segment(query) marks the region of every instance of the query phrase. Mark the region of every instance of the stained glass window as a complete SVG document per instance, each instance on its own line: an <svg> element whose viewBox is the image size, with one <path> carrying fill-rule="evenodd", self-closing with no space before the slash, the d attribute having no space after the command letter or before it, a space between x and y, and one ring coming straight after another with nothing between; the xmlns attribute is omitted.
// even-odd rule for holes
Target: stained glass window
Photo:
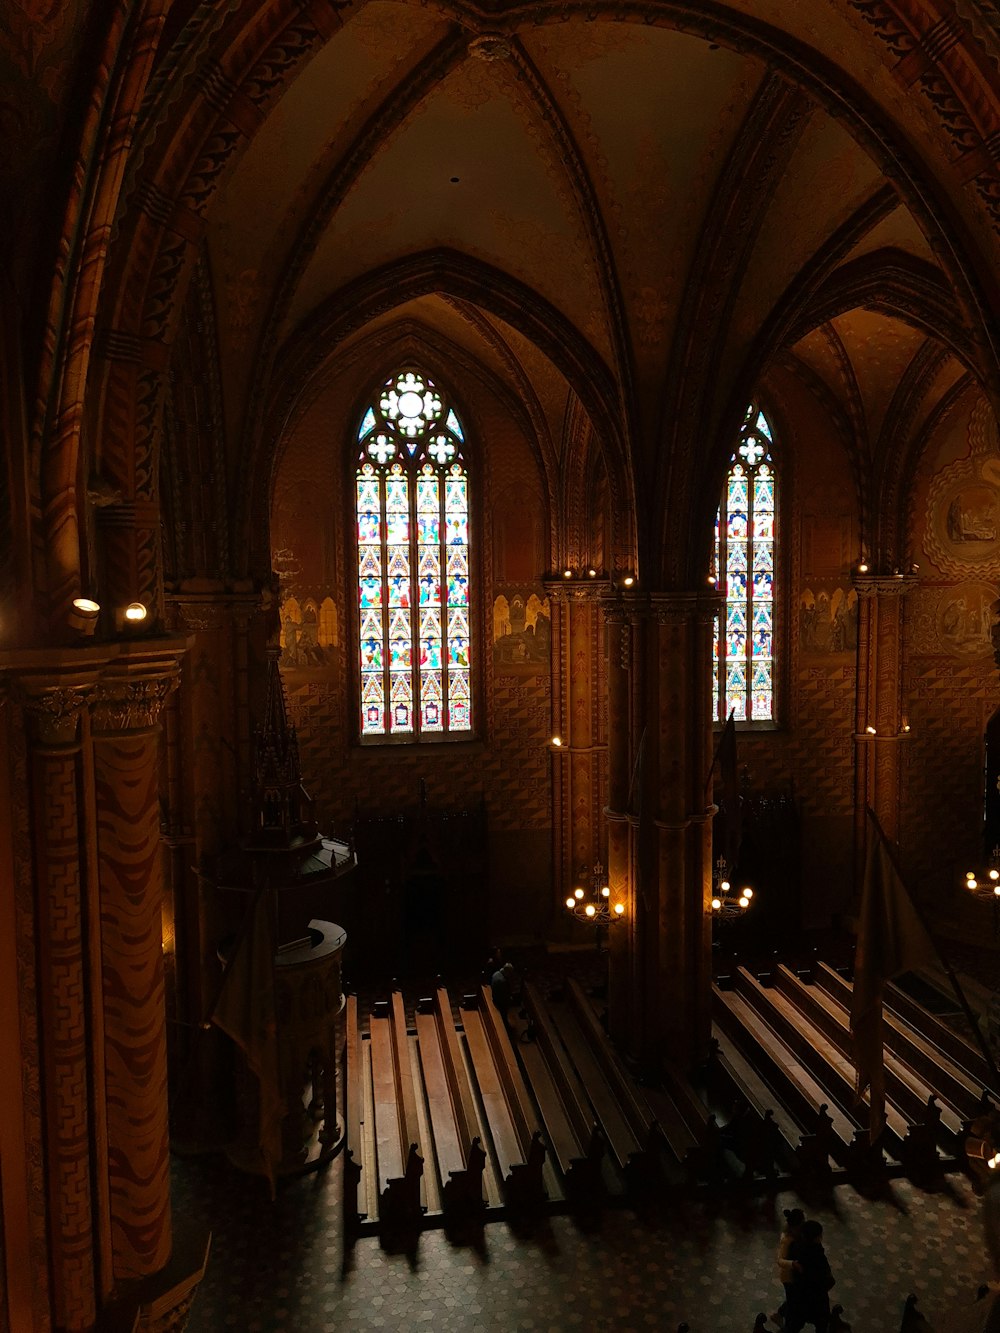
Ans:
<svg viewBox="0 0 1000 1333"><path fill-rule="evenodd" d="M724 598L724 612L716 621L715 646L715 688L718 720L725 720L732 711L737 722L775 721L775 543L776 481L771 453L773 431L758 404L749 405L731 462L716 520L714 574Z"/></svg>
<svg viewBox="0 0 1000 1333"><path fill-rule="evenodd" d="M457 413L430 379L417 369L405 369L390 377L364 412L357 436L359 448L356 481L359 633L360 731L363 738L433 739L472 731L471 682L469 480L462 452L465 436Z"/></svg>

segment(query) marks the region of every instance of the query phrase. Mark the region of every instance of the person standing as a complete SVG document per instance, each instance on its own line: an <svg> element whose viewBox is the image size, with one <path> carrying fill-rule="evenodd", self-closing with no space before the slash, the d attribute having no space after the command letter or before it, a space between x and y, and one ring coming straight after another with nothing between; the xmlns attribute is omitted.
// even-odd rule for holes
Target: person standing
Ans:
<svg viewBox="0 0 1000 1333"><path fill-rule="evenodd" d="M819 1221L810 1220L803 1222L798 1239L789 1246L789 1257L793 1266L793 1278L787 1290L785 1333L799 1333L808 1324L812 1324L818 1333L827 1333L831 1316L829 1293L834 1284L834 1278L822 1243L823 1229Z"/></svg>
<svg viewBox="0 0 1000 1333"><path fill-rule="evenodd" d="M508 1012L513 1001L513 981L514 969L512 963L506 962L493 973L490 983L492 998L494 1005L500 1014L506 1031L513 1039L514 1033L509 1018Z"/></svg>
<svg viewBox="0 0 1000 1333"><path fill-rule="evenodd" d="M802 1226L806 1220L802 1209L783 1210L785 1224L779 1239L777 1254L777 1268L778 1278L784 1287L785 1298L775 1313L771 1315L772 1322L782 1325L785 1316L790 1285L795 1277L793 1263L788 1254L792 1244L799 1239Z"/></svg>

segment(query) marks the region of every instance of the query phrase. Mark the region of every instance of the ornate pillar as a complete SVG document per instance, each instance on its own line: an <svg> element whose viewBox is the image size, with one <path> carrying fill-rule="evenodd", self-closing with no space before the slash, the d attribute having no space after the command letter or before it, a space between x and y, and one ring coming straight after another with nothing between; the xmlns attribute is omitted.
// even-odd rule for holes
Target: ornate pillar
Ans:
<svg viewBox="0 0 1000 1333"><path fill-rule="evenodd" d="M630 701L631 620L621 598L607 598L603 606L606 635L607 667L608 804L606 809L608 848L608 880L613 900L625 903L625 919L609 932L609 1019L612 1038L621 1045L626 1045L631 1012L635 923L634 876L631 863L634 815L629 803L634 758L631 754Z"/></svg>
<svg viewBox="0 0 1000 1333"><path fill-rule="evenodd" d="M859 596L859 620L855 740L855 883L860 889L865 843L866 808L871 807L891 842L898 836L901 764L900 746L910 734L903 703L903 662L902 651L906 594L919 584L916 575L889 576L855 575L854 584Z"/></svg>
<svg viewBox="0 0 1000 1333"><path fill-rule="evenodd" d="M621 613L610 612L609 650L613 642L622 662L628 644L630 720L631 797L626 815L629 844L626 942L613 956L612 1025L641 1065L653 1070L665 1059L689 1062L704 1051L710 1032L711 934L711 822L715 809L705 792L712 738L711 639L716 597L699 593L663 593L622 600L632 625L625 627ZM622 745L618 734L625 667L609 662L609 696L618 701L612 707L612 785L622 791Z"/></svg>
<svg viewBox="0 0 1000 1333"><path fill-rule="evenodd" d="M95 924L91 916L85 851L87 818L81 720L93 687L93 675L67 674L68 680L55 674L22 678L15 692L28 724L30 806L38 949L37 989L42 1080L48 1226L53 1320L60 1330L86 1330L93 1326L101 1300L110 1288L109 1275L101 1272L98 1261L107 1221L92 1170L95 1144L103 1136L104 1120L99 1100L92 1097L89 1062L91 1050L101 1031L100 1009L93 994Z"/></svg>
<svg viewBox="0 0 1000 1333"><path fill-rule="evenodd" d="M560 688L554 720L561 743L555 750L558 763L556 829L560 830L553 911L558 915L565 897L578 885L589 886L594 864L606 860L603 815L607 746L603 713L604 667L602 600L608 590L607 581L594 578L586 581L550 580L544 584L553 606L555 641L560 648L556 679Z"/></svg>
<svg viewBox="0 0 1000 1333"><path fill-rule="evenodd" d="M107 1106L108 1172L113 1274L116 1282L144 1277L165 1266L171 1252L167 1106L167 1073L161 919L163 880L158 779L158 718L166 697L177 684L180 651L137 647L110 665L94 690L92 730L100 925L100 959L104 1005L104 1076Z"/></svg>

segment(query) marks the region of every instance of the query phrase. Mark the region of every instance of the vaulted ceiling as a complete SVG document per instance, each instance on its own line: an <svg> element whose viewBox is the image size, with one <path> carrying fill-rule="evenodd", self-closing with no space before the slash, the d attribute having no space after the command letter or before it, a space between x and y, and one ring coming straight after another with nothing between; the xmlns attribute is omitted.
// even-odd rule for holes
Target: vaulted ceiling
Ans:
<svg viewBox="0 0 1000 1333"><path fill-rule="evenodd" d="M573 376L558 360L559 330L573 330L613 389L632 438L655 450L693 383L701 383L691 408L719 414L784 345L795 350L867 432L876 434L899 382L929 331L916 331L921 304L946 303L955 339L971 341L925 229L869 152L820 102L755 55L670 28L580 18L472 37L446 10L374 0L348 17L275 104L211 206L205 242L217 301L227 427L238 438L280 349L321 341L330 358L397 320L425 327L535 394L556 435ZM461 290L408 283L414 257L446 254L469 273ZM884 270L893 270L914 298L866 315ZM516 332L510 306L534 307L553 334L553 346ZM504 306L494 300L502 281L510 286Z"/></svg>

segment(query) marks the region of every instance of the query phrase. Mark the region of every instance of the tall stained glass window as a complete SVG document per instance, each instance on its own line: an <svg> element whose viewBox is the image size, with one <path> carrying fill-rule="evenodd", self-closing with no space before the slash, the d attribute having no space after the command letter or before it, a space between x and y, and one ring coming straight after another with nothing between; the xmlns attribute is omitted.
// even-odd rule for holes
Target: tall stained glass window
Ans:
<svg viewBox="0 0 1000 1333"><path fill-rule="evenodd" d="M775 671L775 538L776 482L771 454L772 430L758 404L749 405L728 472L715 526L715 574L725 601L724 615L716 620L715 655L717 718L724 721L732 710L737 721L774 721Z"/></svg>
<svg viewBox="0 0 1000 1333"><path fill-rule="evenodd" d="M390 377L364 413L358 433L359 454L356 475L359 631L360 731L363 738L434 739L471 732L469 480L463 456L464 432L457 414L431 380L418 369L405 369Z"/></svg>

